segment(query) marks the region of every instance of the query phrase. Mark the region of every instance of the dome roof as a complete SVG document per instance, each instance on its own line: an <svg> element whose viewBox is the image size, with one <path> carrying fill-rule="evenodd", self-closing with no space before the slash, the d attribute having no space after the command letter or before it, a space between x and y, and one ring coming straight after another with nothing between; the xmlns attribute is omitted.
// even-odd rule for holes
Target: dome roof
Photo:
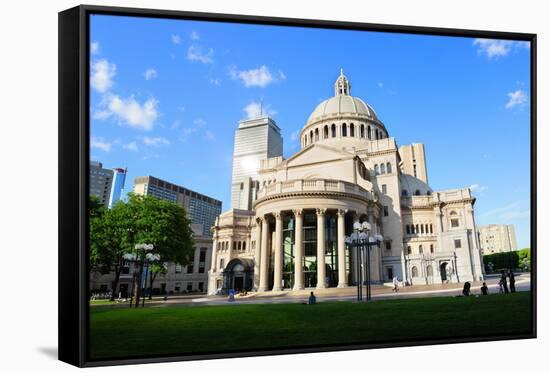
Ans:
<svg viewBox="0 0 550 373"><path fill-rule="evenodd" d="M337 95L339 96L332 97L320 103L311 114L308 120L310 122L319 117L332 115L353 114L365 115L373 120L379 121L372 107L359 98L346 95Z"/></svg>
<svg viewBox="0 0 550 373"><path fill-rule="evenodd" d="M307 124L321 117L330 116L335 116L348 114L366 116L372 120L379 121L372 107L359 98L350 95L351 85L349 81L342 70L334 85L335 91L335 96L328 99L320 103L315 109L309 117Z"/></svg>
<svg viewBox="0 0 550 373"><path fill-rule="evenodd" d="M407 192L407 196L411 196L419 194L422 195L427 195L433 192L432 188L425 182L411 175L407 174L400 174L401 189L402 188L401 194L405 189Z"/></svg>

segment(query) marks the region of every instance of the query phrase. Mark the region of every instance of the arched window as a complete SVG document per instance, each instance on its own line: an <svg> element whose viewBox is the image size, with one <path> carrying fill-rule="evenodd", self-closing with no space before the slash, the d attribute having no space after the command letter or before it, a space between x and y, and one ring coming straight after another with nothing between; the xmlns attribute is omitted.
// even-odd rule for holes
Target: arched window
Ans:
<svg viewBox="0 0 550 373"><path fill-rule="evenodd" d="M242 250L245 251L246 251L246 242L243 242L242 245Z"/></svg>
<svg viewBox="0 0 550 373"><path fill-rule="evenodd" d="M411 225L411 233L413 234L417 233L415 231L415 226L413 225Z"/></svg>
<svg viewBox="0 0 550 373"><path fill-rule="evenodd" d="M304 146L307 146L308 143L307 138L307 134L304 138Z"/></svg>
<svg viewBox="0 0 550 373"><path fill-rule="evenodd" d="M424 226L422 223L420 226L421 233L424 234Z"/></svg>
<svg viewBox="0 0 550 373"><path fill-rule="evenodd" d="M430 246L430 253L434 254L432 253L434 253L434 247L432 243Z"/></svg>
<svg viewBox="0 0 550 373"><path fill-rule="evenodd" d="M412 252L411 247L409 246L407 246L407 254L411 254Z"/></svg>
<svg viewBox="0 0 550 373"><path fill-rule="evenodd" d="M406 227L406 231L407 235L410 235L410 227L407 223Z"/></svg>
<svg viewBox="0 0 550 373"><path fill-rule="evenodd" d="M430 224L430 233L433 234L433 226L434 225Z"/></svg>
<svg viewBox="0 0 550 373"><path fill-rule="evenodd" d="M360 137L363 138L365 137L365 128L364 124L361 124L360 129Z"/></svg>
<svg viewBox="0 0 550 373"><path fill-rule="evenodd" d="M406 189L403 189L401 193L401 196L406 197L408 196L408 193Z"/></svg>
<svg viewBox="0 0 550 373"><path fill-rule="evenodd" d="M367 133L368 139L371 139L372 138L371 133L371 129L370 124L367 128Z"/></svg>
<svg viewBox="0 0 550 373"><path fill-rule="evenodd" d="M326 139L328 138L329 132L328 125L325 125L324 128L323 138Z"/></svg>
<svg viewBox="0 0 550 373"><path fill-rule="evenodd" d="M375 131L375 139L379 139L379 133L377 128Z"/></svg>
<svg viewBox="0 0 550 373"><path fill-rule="evenodd" d="M421 190L416 190L415 193L416 196L419 196L421 194L420 191Z"/></svg>
<svg viewBox="0 0 550 373"><path fill-rule="evenodd" d="M379 174L379 169L378 165L375 165L374 168L374 174L377 175Z"/></svg>
<svg viewBox="0 0 550 373"><path fill-rule="evenodd" d="M427 235L429 230L428 228L428 224L425 224L425 231Z"/></svg>
<svg viewBox="0 0 550 373"><path fill-rule="evenodd" d="M418 270L416 266L413 266L411 271L412 275L412 277L418 277Z"/></svg>
<svg viewBox="0 0 550 373"><path fill-rule="evenodd" d="M315 130L315 140L316 142L319 141L319 131L317 127Z"/></svg>
<svg viewBox="0 0 550 373"><path fill-rule="evenodd" d="M380 166L380 174L385 174L385 166L386 165L382 164Z"/></svg>
<svg viewBox="0 0 550 373"><path fill-rule="evenodd" d="M423 246L421 245L419 245L419 254L423 254Z"/></svg>
<svg viewBox="0 0 550 373"><path fill-rule="evenodd" d="M433 269L431 265L428 265L426 268L427 276L431 276L429 277L433 276Z"/></svg>
<svg viewBox="0 0 550 373"><path fill-rule="evenodd" d="M310 134L310 144L312 144L314 140L313 137L313 132L311 129Z"/></svg>
<svg viewBox="0 0 550 373"><path fill-rule="evenodd" d="M336 137L336 126L337 125L333 124L331 126L331 137L334 137L332 138Z"/></svg>
<svg viewBox="0 0 550 373"><path fill-rule="evenodd" d="M343 123L342 126L342 135L343 137L347 137L347 127L346 123Z"/></svg>
<svg viewBox="0 0 550 373"><path fill-rule="evenodd" d="M238 241L237 246L237 250L240 251L241 251L241 241Z"/></svg>
<svg viewBox="0 0 550 373"><path fill-rule="evenodd" d="M432 193L429 189L426 194L427 194L429 197Z"/></svg>
<svg viewBox="0 0 550 373"><path fill-rule="evenodd" d="M450 212L450 215L455 216L453 215L457 215L457 212L453 210L453 211Z"/></svg>
<svg viewBox="0 0 550 373"><path fill-rule="evenodd" d="M419 226L420 225L416 224L415 229L416 234L419 234L420 233Z"/></svg>
<svg viewBox="0 0 550 373"><path fill-rule="evenodd" d="M353 123L350 123L350 137L355 137L355 127Z"/></svg>
<svg viewBox="0 0 550 373"><path fill-rule="evenodd" d="M387 173L392 173L392 167L390 162L387 162L386 167Z"/></svg>

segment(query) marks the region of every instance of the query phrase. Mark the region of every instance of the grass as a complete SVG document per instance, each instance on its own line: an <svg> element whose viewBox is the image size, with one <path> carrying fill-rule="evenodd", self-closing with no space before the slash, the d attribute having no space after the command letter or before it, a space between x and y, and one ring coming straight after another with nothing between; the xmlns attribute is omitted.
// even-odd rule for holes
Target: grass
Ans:
<svg viewBox="0 0 550 373"><path fill-rule="evenodd" d="M300 304L259 304L183 307L154 307L139 309L93 307L90 312L90 350L92 359L104 359L222 352L345 344L360 344L465 337L523 334L531 332L531 314L530 291L512 294L492 295L481 297L442 297L375 301L370 303L332 302L322 302L312 306Z"/></svg>

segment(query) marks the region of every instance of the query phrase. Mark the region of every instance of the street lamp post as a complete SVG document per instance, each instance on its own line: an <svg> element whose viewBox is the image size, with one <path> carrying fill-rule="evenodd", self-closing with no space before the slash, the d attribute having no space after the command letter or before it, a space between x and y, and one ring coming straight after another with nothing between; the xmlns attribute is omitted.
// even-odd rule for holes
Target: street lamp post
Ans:
<svg viewBox="0 0 550 373"><path fill-rule="evenodd" d="M351 247L356 249L357 257L357 300L362 301L363 273L363 268L365 271L366 293L366 299L367 301L371 300L371 288L370 265L370 247L375 246L380 247L383 237L378 234L371 236L369 234L371 227L370 223L356 221L353 225L354 232L349 236L345 236L345 242ZM363 265L363 258L365 262Z"/></svg>
<svg viewBox="0 0 550 373"><path fill-rule="evenodd" d="M152 244L136 244L132 253L128 253L123 256L124 260L134 264L133 282L131 299L130 300L130 306L132 308L134 288L136 293L135 308L139 307L140 296L142 299L142 308L144 305L144 291L147 281L143 282L143 271L146 270L146 276L148 275L150 263L160 260L159 254L152 254L153 246ZM136 270L136 265L139 270Z"/></svg>

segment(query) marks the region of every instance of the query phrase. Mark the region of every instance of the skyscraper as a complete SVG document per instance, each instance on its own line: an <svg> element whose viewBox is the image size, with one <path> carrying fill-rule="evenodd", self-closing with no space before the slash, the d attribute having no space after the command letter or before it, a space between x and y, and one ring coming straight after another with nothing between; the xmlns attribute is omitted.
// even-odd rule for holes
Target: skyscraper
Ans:
<svg viewBox="0 0 550 373"><path fill-rule="evenodd" d="M126 169L120 168L116 168L112 169L104 168L102 163L97 161L90 161L90 196L96 196L105 207L111 208L121 197L125 182L126 173Z"/></svg>
<svg viewBox="0 0 550 373"><path fill-rule="evenodd" d="M151 176L135 177L134 184L134 193L141 195L149 195L176 203L186 209L188 216L194 225L201 225L200 229L203 236L211 237L210 228L215 224L215 219L221 212L222 202L213 198L207 196L188 189Z"/></svg>
<svg viewBox="0 0 550 373"><path fill-rule="evenodd" d="M110 194L108 207L111 208L118 201L119 201L124 188L127 171L125 168L115 168L111 171L113 171L113 178L111 192Z"/></svg>
<svg viewBox="0 0 550 373"><path fill-rule="evenodd" d="M279 128L273 119L264 116L258 118L240 121L239 126L235 133L232 176L231 199L231 208L247 210L252 210L252 204L256 198L256 193L259 187L258 183L257 172L261 165L261 161L271 158L282 156L283 146L283 142Z"/></svg>

